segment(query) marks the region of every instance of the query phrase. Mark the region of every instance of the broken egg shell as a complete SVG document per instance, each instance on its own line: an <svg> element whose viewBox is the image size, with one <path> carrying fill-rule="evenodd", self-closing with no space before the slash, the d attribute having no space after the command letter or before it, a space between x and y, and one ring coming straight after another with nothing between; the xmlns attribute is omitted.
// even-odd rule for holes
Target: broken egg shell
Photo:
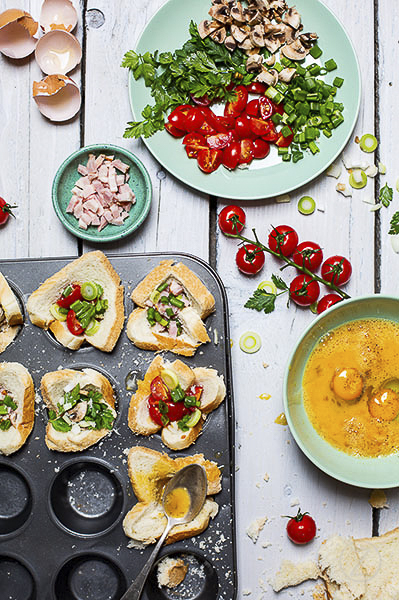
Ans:
<svg viewBox="0 0 399 600"><path fill-rule="evenodd" d="M82 56L82 49L76 37L70 33L60 29L56 29L45 34L37 43L35 53L35 57L38 64L44 73L48 75L57 74L66 74L74 69L80 63Z"/></svg>
<svg viewBox="0 0 399 600"><path fill-rule="evenodd" d="M39 20L42 30L46 33L53 30L58 29L64 30L70 32L76 27L78 19L77 12L72 3L71 0L44 0L42 6Z"/></svg>
<svg viewBox="0 0 399 600"><path fill-rule="evenodd" d="M34 20L30 14L22 10L16 9L8 9L0 14L0 52L9 58L20 59L27 57L35 50L37 40L33 37L37 31L38 27L38 23Z"/></svg>
<svg viewBox="0 0 399 600"><path fill-rule="evenodd" d="M68 120L75 116L79 111L81 104L81 96L79 88L75 82L67 76L60 74L53 74L46 77L41 81L33 83L33 97L41 113L51 121L60 122Z"/></svg>

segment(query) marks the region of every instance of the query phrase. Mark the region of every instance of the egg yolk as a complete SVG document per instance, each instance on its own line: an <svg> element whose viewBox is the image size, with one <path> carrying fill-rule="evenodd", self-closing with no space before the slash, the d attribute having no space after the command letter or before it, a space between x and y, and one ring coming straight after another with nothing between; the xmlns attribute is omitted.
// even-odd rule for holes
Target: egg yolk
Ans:
<svg viewBox="0 0 399 600"><path fill-rule="evenodd" d="M382 389L369 399L368 404L368 409L371 416L379 420L386 421L391 421L397 417L399 413L399 395L392 390L388 389Z"/></svg>
<svg viewBox="0 0 399 600"><path fill-rule="evenodd" d="M178 487L169 493L166 498L164 504L165 510L168 515L173 518L180 518L184 517L187 513L190 507L190 497L187 489L182 487Z"/></svg>
<svg viewBox="0 0 399 600"><path fill-rule="evenodd" d="M363 379L357 369L353 368L343 368L336 372L332 381L332 388L337 396L344 400L349 401L357 399L361 396L363 389Z"/></svg>

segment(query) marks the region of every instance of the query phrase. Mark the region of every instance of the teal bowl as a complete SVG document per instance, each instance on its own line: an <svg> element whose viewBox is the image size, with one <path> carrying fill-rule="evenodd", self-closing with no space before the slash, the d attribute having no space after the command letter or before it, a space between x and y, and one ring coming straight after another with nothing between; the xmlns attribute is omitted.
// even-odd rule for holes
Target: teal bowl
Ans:
<svg viewBox="0 0 399 600"><path fill-rule="evenodd" d="M352 299L337 304L315 319L302 335L292 353L285 371L284 384L284 409L290 430L297 443L306 456L319 468L327 474L345 483L364 488L391 488L399 486L399 453L373 458L362 458L349 455L335 448L322 438L313 427L304 408L302 392L302 382L304 369L310 354L322 336L349 321L368 318L382 318L399 323L399 298L381 295L371 295Z"/></svg>
<svg viewBox="0 0 399 600"><path fill-rule="evenodd" d="M52 187L52 200L54 209L62 224L74 235L87 241L101 243L119 240L129 235L139 227L145 220L150 209L152 194L152 187L150 177L142 162L133 154L123 148L109 144L96 144L83 147L70 155L60 166L55 176ZM89 226L86 231L78 227L78 221L73 215L65 212L71 198L71 192L76 182L81 176L77 171L79 163L86 164L89 153L112 155L130 165L129 174L130 174L129 185L135 194L136 202L131 208L129 215L121 226L108 224L100 233L96 226Z"/></svg>

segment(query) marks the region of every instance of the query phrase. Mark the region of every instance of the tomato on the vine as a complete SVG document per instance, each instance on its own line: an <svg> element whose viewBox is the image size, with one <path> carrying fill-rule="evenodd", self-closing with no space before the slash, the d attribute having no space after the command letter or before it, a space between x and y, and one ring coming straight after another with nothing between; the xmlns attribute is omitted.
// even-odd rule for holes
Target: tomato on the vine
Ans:
<svg viewBox="0 0 399 600"><path fill-rule="evenodd" d="M305 544L311 541L316 536L316 524L313 518L307 513L301 513L299 508L296 516L290 518L287 524L287 534L290 540L297 544Z"/></svg>
<svg viewBox="0 0 399 600"><path fill-rule="evenodd" d="M295 250L292 258L295 263L299 266L304 267L313 272L317 270L321 264L323 260L323 253L321 247L317 244L311 241L305 241L307 242L302 242L297 246Z"/></svg>
<svg viewBox="0 0 399 600"><path fill-rule="evenodd" d="M243 229L245 225L246 217L245 212L239 207L234 205L230 205L223 208L219 214L218 219L219 226L221 230L224 234L233 234L240 233Z"/></svg>
<svg viewBox="0 0 399 600"><path fill-rule="evenodd" d="M318 282L312 279L310 275L303 274L294 278L290 285L289 291L291 299L297 304L301 306L310 306L318 299L320 292L320 287Z"/></svg>
<svg viewBox="0 0 399 600"><path fill-rule="evenodd" d="M320 314L335 304L341 301L343 297L341 297L336 294L328 294L326 295L320 299L317 305L317 313Z"/></svg>
<svg viewBox="0 0 399 600"><path fill-rule="evenodd" d="M241 272L247 275L253 275L259 272L262 268L264 264L265 260L264 252L260 248L253 244L244 244L238 251L236 255L236 262L237 266Z"/></svg>
<svg viewBox="0 0 399 600"><path fill-rule="evenodd" d="M17 206L8 204L4 199L0 197L0 225L2 225L6 223L10 215L15 216L12 211L13 208L17 208Z"/></svg>
<svg viewBox="0 0 399 600"><path fill-rule="evenodd" d="M334 255L324 261L321 270L322 277L327 281L339 286L346 284L349 280L351 276L352 272L352 268L351 264L345 257L338 255Z"/></svg>
<svg viewBox="0 0 399 600"><path fill-rule="evenodd" d="M294 251L297 246L298 242L298 236L296 232L292 227L284 225L277 226L279 227L274 227L268 238L268 244L270 249L283 255L287 257L291 255Z"/></svg>

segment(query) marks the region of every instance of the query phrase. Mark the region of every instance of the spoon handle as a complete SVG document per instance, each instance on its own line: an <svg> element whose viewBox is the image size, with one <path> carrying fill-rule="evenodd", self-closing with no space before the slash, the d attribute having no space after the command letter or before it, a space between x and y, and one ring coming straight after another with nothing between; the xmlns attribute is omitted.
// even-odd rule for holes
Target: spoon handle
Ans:
<svg viewBox="0 0 399 600"><path fill-rule="evenodd" d="M135 580L128 589L125 593L120 600L140 600L144 586L150 571L162 545L171 528L169 521L162 535L158 541L151 555L141 571Z"/></svg>

